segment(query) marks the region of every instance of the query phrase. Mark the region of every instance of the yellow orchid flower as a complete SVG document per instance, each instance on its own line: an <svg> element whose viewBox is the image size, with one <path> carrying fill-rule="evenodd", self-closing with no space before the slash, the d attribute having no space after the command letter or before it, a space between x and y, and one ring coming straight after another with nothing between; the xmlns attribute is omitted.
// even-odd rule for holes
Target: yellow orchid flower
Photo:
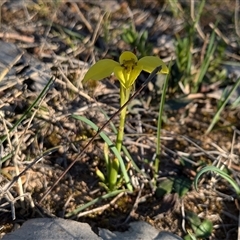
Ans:
<svg viewBox="0 0 240 240"><path fill-rule="evenodd" d="M151 56L145 56L138 60L137 56L133 53L129 51L124 51L119 58L119 62L109 59L104 59L97 62L88 70L83 80L83 84L89 80L100 80L109 76L114 72L115 77L119 80L121 84L125 89L129 89L133 84L141 72L142 70L151 73L157 66L162 66L162 69L157 73L168 74L169 71L166 65L159 57Z"/></svg>
<svg viewBox="0 0 240 240"><path fill-rule="evenodd" d="M90 80L100 80L109 76L114 73L115 77L120 81L120 106L122 106L129 100L133 84L141 72L141 71L145 71L150 73L157 67L161 66L163 68L157 73L168 74L169 70L165 64L160 58L152 56L146 56L138 60L137 56L133 53L129 51L126 51L121 54L119 58L119 62L109 59L104 59L97 62L88 70L82 82L83 84ZM117 185L119 172L119 168L120 164L118 158L109 159L107 168L109 169L107 178L110 191L113 191ZM119 126L116 139L116 149L121 152L122 145L124 137L124 131L125 121L127 113L127 105L121 109L120 116ZM102 174L97 173L99 176ZM102 176L101 179L105 179Z"/></svg>

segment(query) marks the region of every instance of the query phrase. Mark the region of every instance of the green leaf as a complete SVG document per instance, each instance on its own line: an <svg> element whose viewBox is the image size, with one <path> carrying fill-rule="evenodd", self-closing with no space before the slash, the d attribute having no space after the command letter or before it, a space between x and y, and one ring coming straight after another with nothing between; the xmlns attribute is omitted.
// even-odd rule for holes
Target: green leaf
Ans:
<svg viewBox="0 0 240 240"><path fill-rule="evenodd" d="M106 181L104 174L103 175L102 171L100 171L97 167L96 170L96 174L100 179L101 181L105 183Z"/></svg>
<svg viewBox="0 0 240 240"><path fill-rule="evenodd" d="M174 184L173 186L176 193L181 197L183 197L189 190L191 186L192 182L190 179L184 176L177 176L176 178L175 176Z"/></svg>
<svg viewBox="0 0 240 240"><path fill-rule="evenodd" d="M186 211L186 218L194 232L195 232L200 225L201 225L201 221L197 214L194 214L196 213L190 211Z"/></svg>
<svg viewBox="0 0 240 240"><path fill-rule="evenodd" d="M173 178L169 178L162 180L158 185L158 186L155 193L157 194L155 195L159 198L163 197L164 195L172 192L174 180Z"/></svg>
<svg viewBox="0 0 240 240"><path fill-rule="evenodd" d="M213 229L213 225L211 221L206 219L199 225L199 226L195 231L195 233L196 237L203 238L208 238L211 234Z"/></svg>
<svg viewBox="0 0 240 240"><path fill-rule="evenodd" d="M197 240L197 238L193 235L195 234L193 234L188 231L188 235L184 236L184 240Z"/></svg>

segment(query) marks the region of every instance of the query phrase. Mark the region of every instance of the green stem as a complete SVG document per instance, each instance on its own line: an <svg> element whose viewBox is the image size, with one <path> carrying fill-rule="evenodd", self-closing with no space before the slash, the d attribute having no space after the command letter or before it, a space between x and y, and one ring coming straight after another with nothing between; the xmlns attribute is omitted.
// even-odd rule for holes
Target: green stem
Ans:
<svg viewBox="0 0 240 240"><path fill-rule="evenodd" d="M161 146L161 136L162 124L163 114L165 102L167 90L170 74L169 74L167 75L166 75L163 87L160 104L159 105L158 126L157 124L157 140L156 153L156 157L154 165L154 184L156 184L156 180L158 176L160 160Z"/></svg>
<svg viewBox="0 0 240 240"><path fill-rule="evenodd" d="M125 122L127 111L127 107L123 108L120 114L120 120L119 127L117 135L116 143L116 147L119 152L121 151L122 144L124 136L124 132ZM126 89L122 86L120 86L120 105L123 106L128 100L130 96L131 88L130 89Z"/></svg>
<svg viewBox="0 0 240 240"><path fill-rule="evenodd" d="M117 135L116 144L116 148L119 153L121 152L122 144L124 136L124 130L125 122L127 111L127 107L123 108L120 114L120 120L119 127ZM109 181L109 187L110 191L113 191L117 183L117 178L119 170L119 160L116 158L114 158L114 159L110 161ZM120 106L123 106L128 100L130 96L131 88L130 89L126 89L122 86L120 84Z"/></svg>

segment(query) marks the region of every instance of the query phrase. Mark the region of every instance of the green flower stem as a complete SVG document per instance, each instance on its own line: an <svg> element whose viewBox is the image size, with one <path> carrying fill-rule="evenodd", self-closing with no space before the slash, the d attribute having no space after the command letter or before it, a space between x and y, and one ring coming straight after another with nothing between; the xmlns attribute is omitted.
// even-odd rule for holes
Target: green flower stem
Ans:
<svg viewBox="0 0 240 240"><path fill-rule="evenodd" d="M158 175L159 169L160 160L161 144L161 136L162 124L163 114L165 102L167 90L170 74L166 75L162 91L161 100L160 99L159 110L158 120L157 129L157 140L156 153L156 157L154 165L154 176L155 182L156 184L156 179Z"/></svg>
<svg viewBox="0 0 240 240"><path fill-rule="evenodd" d="M124 130L125 122L127 111L127 107L126 107L124 108L123 108L120 114L120 120L119 127L117 135L116 144L116 148L120 154L121 151L124 135ZM116 158L114 158L114 159L110 161L109 181L109 187L111 191L113 190L117 183L117 178L119 170L119 160ZM121 84L120 86L120 106L123 106L128 100L130 96L131 88L125 89Z"/></svg>
<svg viewBox="0 0 240 240"><path fill-rule="evenodd" d="M121 151L122 144L124 136L124 130L125 122L127 111L127 107L123 108L120 114L120 120L118 132L117 137L116 143L116 147L119 152ZM122 106L128 101L130 96L131 88L125 89L121 84L120 86L120 105Z"/></svg>
<svg viewBox="0 0 240 240"><path fill-rule="evenodd" d="M114 190L117 184L117 180L119 169L120 164L118 159L117 158L116 156L115 158L110 161L110 169L109 184L109 190L112 191Z"/></svg>

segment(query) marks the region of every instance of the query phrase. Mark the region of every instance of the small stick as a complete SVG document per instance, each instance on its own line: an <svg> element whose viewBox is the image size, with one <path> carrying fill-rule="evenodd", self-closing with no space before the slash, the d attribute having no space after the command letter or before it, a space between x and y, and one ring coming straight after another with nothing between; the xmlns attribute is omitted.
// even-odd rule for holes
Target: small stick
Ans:
<svg viewBox="0 0 240 240"><path fill-rule="evenodd" d="M144 187L144 183L143 182L138 193L137 197L133 206L129 214L125 220L124 223L120 224L122 225L126 224L135 213L135 212L137 209L140 202L141 198L142 191Z"/></svg>
<svg viewBox="0 0 240 240"><path fill-rule="evenodd" d="M78 214L77 216L78 218L83 216L91 214L97 212L101 212L101 213L111 206L112 205L120 198L126 193L122 192L120 193L109 203L104 205L91 210L86 211Z"/></svg>
<svg viewBox="0 0 240 240"><path fill-rule="evenodd" d="M0 32L0 38L7 39L11 39L18 40L24 42L30 43L34 43L35 40L34 37L30 36L23 35L16 33Z"/></svg>

